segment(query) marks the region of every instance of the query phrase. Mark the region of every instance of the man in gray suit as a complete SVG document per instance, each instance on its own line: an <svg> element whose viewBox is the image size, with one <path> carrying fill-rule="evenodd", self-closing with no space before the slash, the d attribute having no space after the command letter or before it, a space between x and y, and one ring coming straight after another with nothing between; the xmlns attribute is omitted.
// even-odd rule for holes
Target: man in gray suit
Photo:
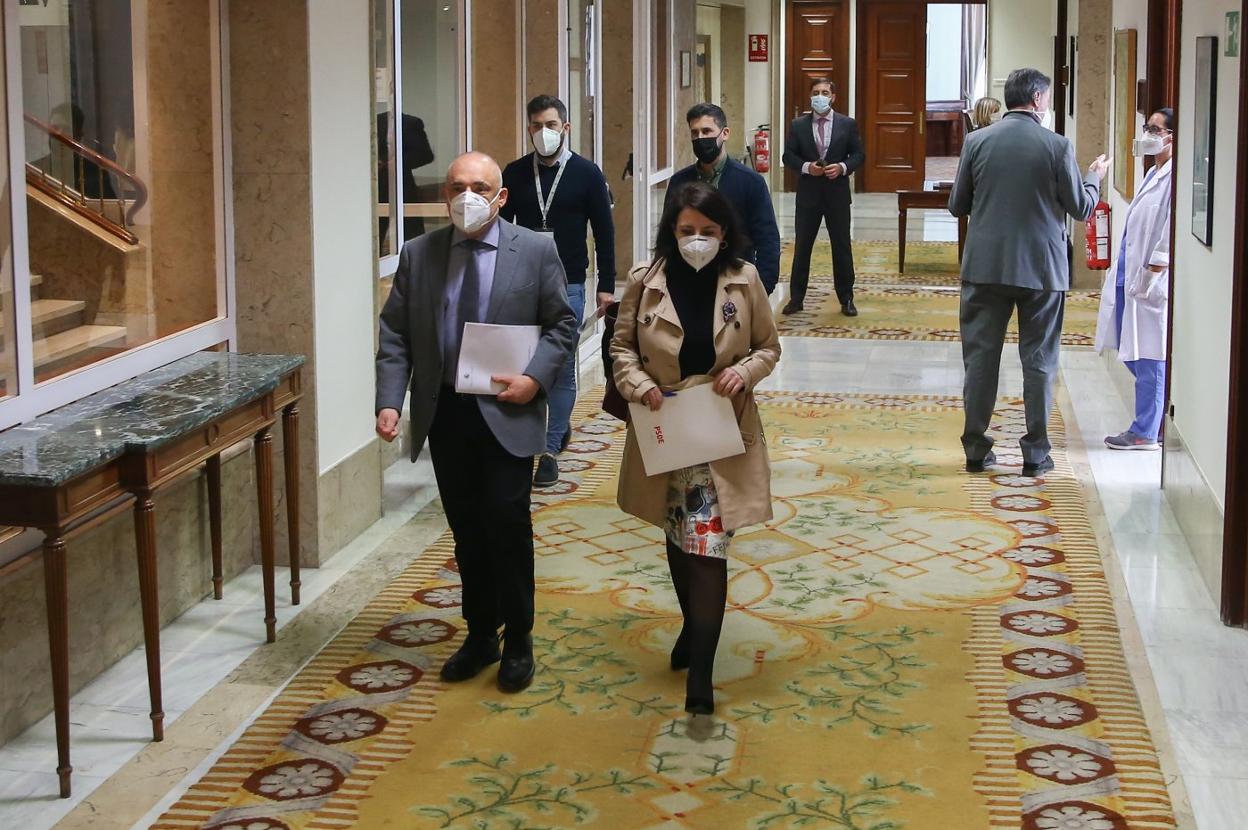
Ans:
<svg viewBox="0 0 1248 830"><path fill-rule="evenodd" d="M438 489L455 542L455 556L462 583L462 612L468 628L464 644L440 669L443 681L465 681L501 659L497 683L504 692L517 692L528 686L534 675L531 632L534 618L534 550L530 500L533 458L546 447L547 392L553 386L575 338L577 323L567 300L564 272L553 240L500 219L497 212L507 200L498 165L485 154L469 153L455 160L447 173L445 195L454 227L440 229L408 241L403 247L392 290L381 314L376 387L377 432L386 442L397 438L400 414L409 388L413 461L428 438ZM523 374L494 377L505 389L496 396L459 395L454 388L463 327L468 322L542 327L539 345ZM504 627L503 649L499 648L499 624Z"/></svg>
<svg viewBox="0 0 1248 830"><path fill-rule="evenodd" d="M1066 293L1070 288L1070 244L1066 217L1085 222L1098 204L1100 183L1110 164L1103 155L1093 162L1086 177L1081 176L1070 141L1045 128L1051 101L1051 80L1036 69L1019 69L1010 74L1005 86L1006 116L999 122L968 135L948 206L952 215L970 217L963 261L960 321L965 371L965 429L962 439L969 472L981 472L996 463L992 439L986 435L996 403L1000 360L1009 321L1016 307L1019 320L1019 353L1023 369L1027 433L1020 439L1024 475L1034 477L1053 469L1047 427L1059 354Z"/></svg>

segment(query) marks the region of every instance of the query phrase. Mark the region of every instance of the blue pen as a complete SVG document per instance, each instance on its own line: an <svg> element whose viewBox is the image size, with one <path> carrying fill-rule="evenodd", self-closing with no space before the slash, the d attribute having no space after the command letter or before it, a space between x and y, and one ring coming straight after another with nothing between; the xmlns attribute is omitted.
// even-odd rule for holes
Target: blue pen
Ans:
<svg viewBox="0 0 1248 830"><path fill-rule="evenodd" d="M663 397L667 398L674 397L678 394L674 391L666 391L662 393Z"/></svg>

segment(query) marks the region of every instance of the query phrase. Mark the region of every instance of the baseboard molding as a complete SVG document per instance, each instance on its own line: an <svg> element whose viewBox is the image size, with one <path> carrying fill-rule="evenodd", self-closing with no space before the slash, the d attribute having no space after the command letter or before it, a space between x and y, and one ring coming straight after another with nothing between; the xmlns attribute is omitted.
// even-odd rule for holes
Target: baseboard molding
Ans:
<svg viewBox="0 0 1248 830"><path fill-rule="evenodd" d="M1187 447L1180 431L1172 420L1167 416L1165 432L1165 460L1163 486L1165 493L1203 578L1216 603L1220 603L1224 536L1224 513L1220 501Z"/></svg>
<svg viewBox="0 0 1248 830"><path fill-rule="evenodd" d="M358 450L321 475L318 488L318 565L323 565L344 546L380 518L382 514L382 455L380 438L374 438Z"/></svg>

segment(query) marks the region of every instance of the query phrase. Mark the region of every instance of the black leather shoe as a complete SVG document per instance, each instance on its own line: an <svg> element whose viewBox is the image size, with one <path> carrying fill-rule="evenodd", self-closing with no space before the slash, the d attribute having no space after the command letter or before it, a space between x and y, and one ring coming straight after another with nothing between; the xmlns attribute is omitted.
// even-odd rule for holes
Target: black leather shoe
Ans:
<svg viewBox="0 0 1248 830"><path fill-rule="evenodd" d="M525 635L516 642L508 641L503 653L497 680L500 691L507 693L517 693L528 687L535 676L535 663L533 655L531 635Z"/></svg>
<svg viewBox="0 0 1248 830"><path fill-rule="evenodd" d="M533 488L550 488L559 482L560 472L556 456L545 452L540 458L533 479Z"/></svg>
<svg viewBox="0 0 1248 830"><path fill-rule="evenodd" d="M859 313L853 300L851 298L850 300L842 304L842 315L849 317L856 317Z"/></svg>
<svg viewBox="0 0 1248 830"><path fill-rule="evenodd" d="M996 465L997 461L995 454L990 450L982 460L974 460L968 459L966 463L966 471L970 473L982 473L988 468Z"/></svg>
<svg viewBox="0 0 1248 830"><path fill-rule="evenodd" d="M804 308L803 302L796 300L790 300L784 307L782 310L782 315L790 315L803 312Z"/></svg>
<svg viewBox="0 0 1248 830"><path fill-rule="evenodd" d="M500 659L499 641L496 635L477 638L469 636L464 643L446 662L440 670L440 676L443 681L452 683L466 681L476 676L487 667Z"/></svg>
<svg viewBox="0 0 1248 830"><path fill-rule="evenodd" d="M686 638L684 629L682 627L682 631L673 647L670 656L670 666L673 671L681 671L689 668L690 660L689 647Z"/></svg>
<svg viewBox="0 0 1248 830"><path fill-rule="evenodd" d="M1037 477L1054 470L1055 464L1051 457L1047 457L1037 464L1024 463L1022 470L1022 475L1026 477Z"/></svg>

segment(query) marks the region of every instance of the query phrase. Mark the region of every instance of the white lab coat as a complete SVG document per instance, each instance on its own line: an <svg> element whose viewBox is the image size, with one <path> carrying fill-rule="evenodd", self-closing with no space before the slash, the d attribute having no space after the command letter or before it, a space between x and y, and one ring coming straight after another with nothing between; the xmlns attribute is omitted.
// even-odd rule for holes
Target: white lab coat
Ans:
<svg viewBox="0 0 1248 830"><path fill-rule="evenodd" d="M1116 260L1106 275L1102 290L1095 343L1098 353L1107 348L1117 348L1123 362L1143 359L1166 360L1170 252L1171 176L1173 159L1158 168L1137 194L1129 210L1126 226L1126 254L1123 320L1120 343L1116 329L1116 284L1118 265ZM1149 265L1163 266L1165 270L1159 273L1148 270Z"/></svg>

